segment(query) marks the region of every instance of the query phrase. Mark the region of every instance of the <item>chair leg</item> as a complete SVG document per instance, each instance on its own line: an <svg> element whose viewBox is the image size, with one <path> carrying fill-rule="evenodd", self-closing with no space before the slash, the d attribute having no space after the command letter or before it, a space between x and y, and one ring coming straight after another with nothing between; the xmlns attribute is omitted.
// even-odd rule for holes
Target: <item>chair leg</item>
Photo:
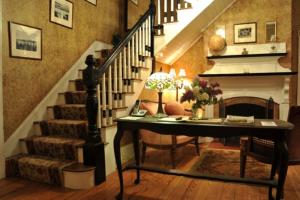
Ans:
<svg viewBox="0 0 300 200"><path fill-rule="evenodd" d="M171 160L172 164L172 168L175 169L176 167L175 158L176 148L172 147L170 151Z"/></svg>
<svg viewBox="0 0 300 200"><path fill-rule="evenodd" d="M245 153L241 151L240 154L240 176L242 179L245 175L245 170L246 166L247 156Z"/></svg>
<svg viewBox="0 0 300 200"><path fill-rule="evenodd" d="M143 142L142 145L142 154L141 163L144 163L145 159L145 157L147 145Z"/></svg>
<svg viewBox="0 0 300 200"><path fill-rule="evenodd" d="M195 137L194 141L195 139L194 143L195 141L196 152L198 156L200 155L200 151L199 146L198 137Z"/></svg>

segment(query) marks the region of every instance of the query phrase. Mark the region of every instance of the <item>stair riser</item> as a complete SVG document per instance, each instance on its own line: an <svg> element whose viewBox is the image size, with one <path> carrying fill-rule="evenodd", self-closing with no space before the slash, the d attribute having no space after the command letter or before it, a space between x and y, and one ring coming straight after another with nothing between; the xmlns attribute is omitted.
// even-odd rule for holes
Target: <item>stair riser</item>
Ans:
<svg viewBox="0 0 300 200"><path fill-rule="evenodd" d="M54 106L53 108L52 106L52 111L54 119L59 119L76 120L87 120L87 116L86 109L85 107L70 107Z"/></svg>
<svg viewBox="0 0 300 200"><path fill-rule="evenodd" d="M67 104L85 104L86 102L86 98L87 96L85 92L83 93L78 93L66 92L65 94L64 92L64 97L66 105Z"/></svg>
<svg viewBox="0 0 300 200"><path fill-rule="evenodd" d="M64 124L48 123L45 121L41 122L40 123L40 128L42 135L49 135L65 137L70 138L79 138L84 139L87 134L87 125L85 124L70 125Z"/></svg>
<svg viewBox="0 0 300 200"><path fill-rule="evenodd" d="M73 172L63 171L64 183L64 187L72 189L87 189L91 188L95 186L95 182L94 177L95 171L93 170L85 172Z"/></svg>

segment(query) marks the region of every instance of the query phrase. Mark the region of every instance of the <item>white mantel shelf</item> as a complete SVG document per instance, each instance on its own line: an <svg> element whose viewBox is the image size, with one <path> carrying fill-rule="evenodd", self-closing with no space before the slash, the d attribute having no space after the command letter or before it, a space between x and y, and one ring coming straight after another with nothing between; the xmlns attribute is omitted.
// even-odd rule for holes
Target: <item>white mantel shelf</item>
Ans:
<svg viewBox="0 0 300 200"><path fill-rule="evenodd" d="M232 77L243 76L241 77L250 76L287 76L296 75L299 73L297 72L272 72L268 73L235 73L227 74L229 73L221 74L200 74L197 76L202 77Z"/></svg>
<svg viewBox="0 0 300 200"><path fill-rule="evenodd" d="M259 54L248 54L242 55L244 54L238 55L225 55L211 56L207 56L207 59L216 59L233 58L241 58L245 57L243 58L252 57L266 57L275 56L282 57L287 55L287 53L263 53Z"/></svg>

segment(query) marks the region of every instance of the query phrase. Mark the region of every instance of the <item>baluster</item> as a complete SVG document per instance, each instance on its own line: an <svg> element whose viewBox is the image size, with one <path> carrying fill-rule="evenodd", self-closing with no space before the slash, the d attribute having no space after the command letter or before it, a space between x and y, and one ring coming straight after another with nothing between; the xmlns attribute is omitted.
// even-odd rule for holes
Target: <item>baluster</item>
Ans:
<svg viewBox="0 0 300 200"><path fill-rule="evenodd" d="M128 46L127 49L127 78L130 79L131 79L131 40L130 40L127 46Z"/></svg>
<svg viewBox="0 0 300 200"><path fill-rule="evenodd" d="M117 108L117 98L116 98L118 91L118 80L117 65L117 59L114 60L113 69L113 91L114 95L113 108Z"/></svg>
<svg viewBox="0 0 300 200"><path fill-rule="evenodd" d="M167 11L166 9L167 15L167 22L172 22L172 17L171 4L171 0L167 0Z"/></svg>
<svg viewBox="0 0 300 200"><path fill-rule="evenodd" d="M122 55L120 52L119 56L119 60L118 71L118 85L119 91L117 92L122 93L123 91L123 84L122 75L123 77L122 72Z"/></svg>
<svg viewBox="0 0 300 200"><path fill-rule="evenodd" d="M128 92L127 87L127 76L126 61L126 51L124 47L122 54L122 60L123 58L122 63L122 68L123 76L122 74L123 84L123 92L126 92L124 93Z"/></svg>
<svg viewBox="0 0 300 200"><path fill-rule="evenodd" d="M108 85L108 89L107 93L108 97L108 115L109 113L108 117L108 121L109 125L113 124L112 113L112 103L113 105L112 100L112 69L111 64L108 69L108 79L107 77Z"/></svg>
<svg viewBox="0 0 300 200"><path fill-rule="evenodd" d="M142 56L142 30L140 27L138 30L139 46L138 50L139 60L139 66L140 68L143 64L142 59L143 54Z"/></svg>
<svg viewBox="0 0 300 200"><path fill-rule="evenodd" d="M171 5L172 9L173 22L177 22L178 21L177 10L177 0L172 0L172 7Z"/></svg>
<svg viewBox="0 0 300 200"><path fill-rule="evenodd" d="M152 49L151 44L151 17L149 17L148 20L148 56L151 56L151 47Z"/></svg>
<svg viewBox="0 0 300 200"><path fill-rule="evenodd" d="M102 124L103 126L107 126L107 113L106 111L107 107L107 103L106 98L107 100L106 87L106 81L105 72L102 76L102 82L101 86L102 100L101 102L102 106L101 104L102 110Z"/></svg>
<svg viewBox="0 0 300 200"><path fill-rule="evenodd" d="M139 48L138 45L139 47L138 41L139 43L138 36L138 32L136 32L135 37L135 67L138 67L139 65L139 61L138 48Z"/></svg>
<svg viewBox="0 0 300 200"><path fill-rule="evenodd" d="M165 21L165 1L167 0L160 0L160 12L161 10L160 15L160 24L162 25Z"/></svg>

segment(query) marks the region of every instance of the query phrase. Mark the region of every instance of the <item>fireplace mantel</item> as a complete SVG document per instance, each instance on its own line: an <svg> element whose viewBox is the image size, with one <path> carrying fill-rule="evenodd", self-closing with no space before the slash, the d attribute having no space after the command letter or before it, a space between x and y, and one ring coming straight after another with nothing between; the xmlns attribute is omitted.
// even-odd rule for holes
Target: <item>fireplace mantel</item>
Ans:
<svg viewBox="0 0 300 200"><path fill-rule="evenodd" d="M245 96L252 97L256 97L264 99L269 99L271 96L279 105L280 119L285 120L287 119L289 104L289 91L290 75L298 74L295 72L291 72L291 70L283 67L279 64L278 59L286 55L286 43L277 43L271 44L262 44L240 45L227 46L227 49L220 55L213 57L213 55L209 54L209 59L214 61L215 65L209 70L200 75L203 78L212 81L217 81L223 91L222 99ZM213 106L207 107L207 117L213 117ZM248 52L248 55L241 55L245 48Z"/></svg>

